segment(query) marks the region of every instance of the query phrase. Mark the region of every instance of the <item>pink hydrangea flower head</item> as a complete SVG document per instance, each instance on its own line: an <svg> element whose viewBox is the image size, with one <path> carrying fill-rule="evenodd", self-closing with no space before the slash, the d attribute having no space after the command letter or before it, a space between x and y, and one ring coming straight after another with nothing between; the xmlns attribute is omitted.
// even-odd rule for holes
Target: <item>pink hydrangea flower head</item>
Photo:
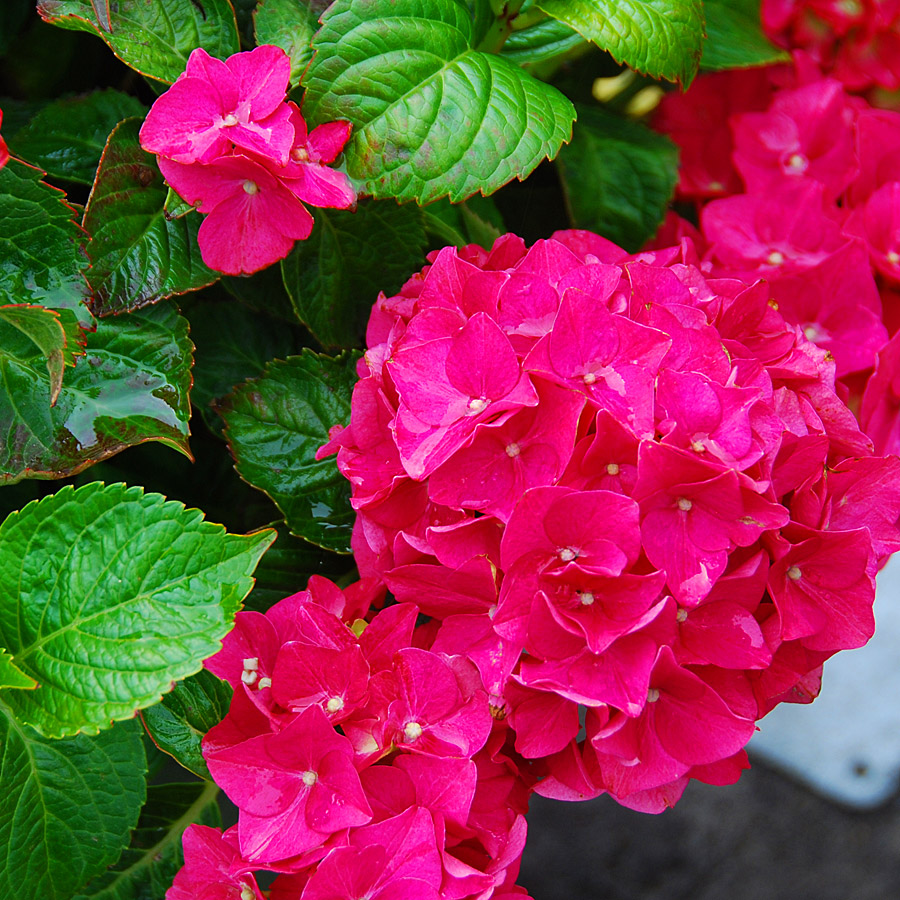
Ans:
<svg viewBox="0 0 900 900"><path fill-rule="evenodd" d="M0 138L0 169L9 161L10 155L7 146L1 135ZM0 110L0 125L2 125L2 110Z"/></svg>
<svg viewBox="0 0 900 900"><path fill-rule="evenodd" d="M182 838L185 861L166 894L166 900L252 900L264 900L253 875L249 873L238 849L236 837L232 832L221 833L218 829L192 824L186 829Z"/></svg>
<svg viewBox="0 0 900 900"><path fill-rule="evenodd" d="M144 149L183 164L206 162L229 153L232 145L270 159L278 165L287 164L294 139L294 129L291 123L291 111L284 101L290 75L290 61L285 52L276 46L267 45L233 55L223 62L199 48L191 53L185 71L167 91L156 100L141 128L140 139Z"/></svg>

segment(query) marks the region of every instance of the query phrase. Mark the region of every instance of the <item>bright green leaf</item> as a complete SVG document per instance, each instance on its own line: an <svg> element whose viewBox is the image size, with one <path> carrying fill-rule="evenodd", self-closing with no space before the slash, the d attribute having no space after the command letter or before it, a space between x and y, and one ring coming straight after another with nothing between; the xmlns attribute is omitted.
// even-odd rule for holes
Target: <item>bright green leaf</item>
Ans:
<svg viewBox="0 0 900 900"><path fill-rule="evenodd" d="M50 381L42 353L20 332L3 333L4 323L0 322L0 335L20 342L3 346L14 358L0 353L0 484L28 477L51 478L68 476L135 444L155 439L189 456L188 446L192 348L187 332L187 323L169 300L131 314L98 320L96 333L89 333L85 354L66 375L56 405L50 409Z"/></svg>
<svg viewBox="0 0 900 900"><path fill-rule="evenodd" d="M46 739L30 728L17 723L4 703L0 702L0 827L0 895L17 900L68 900L89 880L117 861L137 820L146 792L146 760L138 722L122 723L96 737L80 736L58 740ZM1 695L6 702L12 694L4 691Z"/></svg>
<svg viewBox="0 0 900 900"><path fill-rule="evenodd" d="M142 149L138 137L141 119L134 118L121 122L109 137L85 213L84 226L91 236L88 252L92 265L88 278L94 292L94 309L100 316L134 310L164 298L196 289L214 283L220 276L203 264L197 242L197 234L201 220L198 213L189 213L181 218L171 219L165 215L167 188L153 156Z"/></svg>
<svg viewBox="0 0 900 900"><path fill-rule="evenodd" d="M358 355L345 353L334 359L306 350L300 355L271 363L261 377L245 383L221 403L220 411L226 423L226 436L239 474L246 482L263 491L276 503L294 534L325 548L343 553L350 553L350 535L355 515L350 505L350 485L338 470L333 457L316 461L316 450L328 441L328 431L333 425L349 423L352 388L357 379L355 366Z"/></svg>
<svg viewBox="0 0 900 900"><path fill-rule="evenodd" d="M192 783L152 785L147 789L147 800L130 843L115 866L89 883L73 900L162 900L183 862L181 838L185 829L192 823L216 828L221 824L216 798L219 790L213 783Z"/></svg>
<svg viewBox="0 0 900 900"><path fill-rule="evenodd" d="M110 89L58 100L44 107L9 143L14 154L45 170L50 176L91 186L106 141L113 128L124 118L144 115L146 111L142 103L132 96Z"/></svg>
<svg viewBox="0 0 900 900"><path fill-rule="evenodd" d="M349 175L361 182L364 193L423 203L445 196L456 202L478 192L488 195L515 177L523 180L544 158L553 158L570 135L574 112L570 102L554 87L538 81L503 57L474 50L476 36L466 0L336 0L324 14L313 44L316 54L307 76L304 110L313 124L339 119L351 120L355 128L344 154Z"/></svg>
<svg viewBox="0 0 900 900"><path fill-rule="evenodd" d="M645 74L678 82L686 89L696 74L700 60L704 31L703 0L536 0L536 6L551 16L568 25L612 55L615 60Z"/></svg>
<svg viewBox="0 0 900 900"><path fill-rule="evenodd" d="M147 730L157 747L172 756L184 767L200 777L212 780L201 751L201 743L203 736L223 719L229 708L233 691L230 686L205 669L179 683L156 704L144 710L141 715Z"/></svg>
<svg viewBox="0 0 900 900"><path fill-rule="evenodd" d="M376 201L360 204L355 212L343 210L319 210L311 237L296 244L292 252L281 264L284 281L298 315L324 348L355 347L363 342L366 324L379 289L389 296L397 291L410 274L423 266L426 240L421 209L415 206Z"/></svg>
<svg viewBox="0 0 900 900"><path fill-rule="evenodd" d="M584 39L579 33L560 21L551 18L542 20L522 30L513 32L504 43L500 53L516 65L526 65L545 61L565 54L584 43Z"/></svg>
<svg viewBox="0 0 900 900"><path fill-rule="evenodd" d="M0 305L27 303L51 308L72 310L83 325L90 325L92 318L83 302L88 295L88 288L82 273L89 263L81 249L84 233L73 220L73 210L65 201L65 194L41 181L42 171L14 159L0 170Z"/></svg>
<svg viewBox="0 0 900 900"><path fill-rule="evenodd" d="M762 31L759 0L704 0L707 39L704 43L700 66L703 70L719 70L766 65L790 60L789 54L771 43Z"/></svg>
<svg viewBox="0 0 900 900"><path fill-rule="evenodd" d="M558 162L564 191L574 227L592 230L631 251L636 251L654 234L663 219L677 180L678 153L671 141L640 124L626 120L593 107L579 107L579 116L572 142L560 155Z"/></svg>
<svg viewBox="0 0 900 900"><path fill-rule="evenodd" d="M296 84L312 58L312 38L318 27L317 15L305 0L260 0L254 13L255 37L258 45L271 44L281 47L291 59L291 84Z"/></svg>
<svg viewBox="0 0 900 900"><path fill-rule="evenodd" d="M226 534L224 527L205 521L201 512L139 488L93 482L73 491L69 486L10 515L0 526L0 595L8 599L0 608L0 642L12 655L16 666L39 682L37 690L12 692L5 700L16 718L50 736L94 732L158 701L174 682L198 671L203 660L217 651L239 605L252 587L252 569L275 536L271 530L244 536Z"/></svg>
<svg viewBox="0 0 900 900"><path fill-rule="evenodd" d="M37 682L32 678L18 669L12 661L12 656L7 651L0 649L0 690L5 688L24 689L32 689L37 687Z"/></svg>
<svg viewBox="0 0 900 900"><path fill-rule="evenodd" d="M24 304L0 306L0 357L11 355L9 349L12 342L7 337L3 340L4 325L13 327L28 338L33 346L37 347L45 360L49 381L49 398L51 406L55 404L62 386L64 366L74 366L76 354L83 355L84 336L73 313L67 310L57 311ZM0 370L10 363L0 360ZM21 362L22 358L18 355L16 362Z"/></svg>
<svg viewBox="0 0 900 900"><path fill-rule="evenodd" d="M223 59L240 50L234 11L228 0L119 0L110 6L109 30L99 24L91 0L38 0L37 11L45 21L63 28L90 32L102 38L119 59L140 73L166 83L171 83L184 71L188 57L193 49L202 47L211 55Z"/></svg>

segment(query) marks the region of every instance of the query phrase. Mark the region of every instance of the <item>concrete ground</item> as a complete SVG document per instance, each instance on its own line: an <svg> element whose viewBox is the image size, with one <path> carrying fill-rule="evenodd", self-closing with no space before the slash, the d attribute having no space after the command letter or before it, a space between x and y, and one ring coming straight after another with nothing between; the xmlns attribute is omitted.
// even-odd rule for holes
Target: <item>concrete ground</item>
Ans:
<svg viewBox="0 0 900 900"><path fill-rule="evenodd" d="M675 809L656 817L624 809L605 796L591 802L568 804L535 796L529 816L529 835L519 882L535 900L898 900L900 896L900 799L896 796L874 812L848 811L755 760L737 785L716 787L692 783Z"/></svg>

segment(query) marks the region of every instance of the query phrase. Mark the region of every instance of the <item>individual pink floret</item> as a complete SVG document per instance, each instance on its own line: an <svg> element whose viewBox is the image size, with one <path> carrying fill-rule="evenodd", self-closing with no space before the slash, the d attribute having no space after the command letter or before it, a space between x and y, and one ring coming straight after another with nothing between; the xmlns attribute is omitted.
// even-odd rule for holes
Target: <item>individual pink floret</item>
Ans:
<svg viewBox="0 0 900 900"><path fill-rule="evenodd" d="M236 835L231 829L223 835L219 829L193 824L184 831L182 838L184 853L184 863L166 894L166 900L238 900L264 900L253 874L249 872L238 848Z"/></svg>

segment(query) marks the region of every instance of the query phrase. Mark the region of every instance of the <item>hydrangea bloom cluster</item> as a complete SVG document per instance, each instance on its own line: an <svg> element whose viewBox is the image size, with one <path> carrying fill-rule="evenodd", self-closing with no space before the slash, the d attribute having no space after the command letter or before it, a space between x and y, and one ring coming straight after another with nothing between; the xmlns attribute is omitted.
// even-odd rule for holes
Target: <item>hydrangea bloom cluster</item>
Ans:
<svg viewBox="0 0 900 900"><path fill-rule="evenodd" d="M785 48L802 48L819 65L853 89L861 89L876 86L894 90L900 86L900 4L893 0L844 0L763 0L761 7L762 23L767 35Z"/></svg>
<svg viewBox="0 0 900 900"><path fill-rule="evenodd" d="M314 222L306 206L346 208L354 205L356 196L345 174L330 168L351 135L349 122L326 123L309 132L297 104L284 100L290 77L290 60L277 46L263 45L250 51L237 53L224 61L211 57L202 48L192 51L185 71L153 105L139 133L143 148L158 155L160 171L178 194L205 214L198 238L203 261L212 268L230 275L250 274L286 256L296 240L308 238Z"/></svg>
<svg viewBox="0 0 900 900"><path fill-rule="evenodd" d="M360 582L343 592L323 578L313 577L307 590L279 602L264 615L242 611L221 652L206 662L208 668L235 687L229 715L203 739L203 752L213 777L239 808L239 823L225 833L194 825L184 834L185 864L168 895L168 900L192 900L197 897L262 900L253 872L262 869L279 873L268 896L272 900L322 900L340 897L416 900L511 897L525 893L514 885L524 841L528 791L505 744L507 725L494 719L476 665L465 656L436 648L430 628L416 627L419 607L402 602L368 615L373 583Z"/></svg>
<svg viewBox="0 0 900 900"><path fill-rule="evenodd" d="M477 668L495 717L507 723L541 795L578 800L605 792L632 808L656 812L676 802L690 778L722 784L738 779L755 721L782 700L806 702L816 695L821 664L836 651L864 644L873 631L874 572L900 542L900 460L879 458L835 390L835 360L781 313L768 284L706 275L690 242L633 256L587 232L562 232L529 248L509 234L490 250L445 248L394 297L380 296L371 316L348 428L337 428L323 454L337 451L337 464L351 483L357 518L352 545L362 576L381 578L401 605L413 603L431 620L422 634L431 652L470 659Z"/></svg>
<svg viewBox="0 0 900 900"><path fill-rule="evenodd" d="M667 97L656 124L674 138L682 150L683 173L679 187L682 196L697 202L701 233L691 232L715 275L766 279L783 316L834 357L837 374L852 398L864 431L872 438L879 453L900 451L900 392L895 386L900 363L898 286L900 282L900 112L875 108L848 93L838 80L824 77L802 60L793 68L702 77L685 97ZM705 112L707 96L719 96L719 120L711 123ZM735 84L743 84L737 104L729 108L725 96Z"/></svg>

